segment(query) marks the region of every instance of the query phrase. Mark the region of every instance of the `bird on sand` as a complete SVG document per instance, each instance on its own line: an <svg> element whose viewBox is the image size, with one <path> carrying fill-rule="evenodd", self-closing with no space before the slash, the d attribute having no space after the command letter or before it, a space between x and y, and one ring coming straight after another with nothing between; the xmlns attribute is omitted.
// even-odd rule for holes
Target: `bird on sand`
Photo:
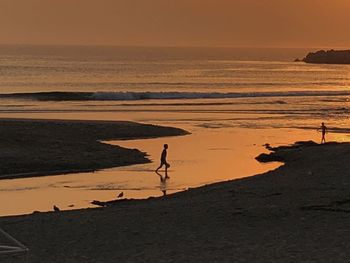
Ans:
<svg viewBox="0 0 350 263"><path fill-rule="evenodd" d="M53 209L55 212L59 212L61 210L55 205L54 204Z"/></svg>
<svg viewBox="0 0 350 263"><path fill-rule="evenodd" d="M120 194L119 192L119 196L118 194L117 198L122 198L124 194L122 191Z"/></svg>

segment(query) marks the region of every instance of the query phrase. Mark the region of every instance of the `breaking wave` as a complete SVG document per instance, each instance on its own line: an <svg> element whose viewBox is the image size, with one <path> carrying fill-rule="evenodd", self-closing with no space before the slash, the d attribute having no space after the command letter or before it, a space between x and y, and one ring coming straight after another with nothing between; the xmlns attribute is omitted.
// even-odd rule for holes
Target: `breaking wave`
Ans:
<svg viewBox="0 0 350 263"><path fill-rule="evenodd" d="M344 91L297 91L275 92L199 92L133 92L51 92L23 93L0 94L0 98L15 99L29 99L43 101L129 101L152 100L165 100L198 99L218 99L241 98L275 97L290 97L331 96L350 96L350 91L342 90Z"/></svg>

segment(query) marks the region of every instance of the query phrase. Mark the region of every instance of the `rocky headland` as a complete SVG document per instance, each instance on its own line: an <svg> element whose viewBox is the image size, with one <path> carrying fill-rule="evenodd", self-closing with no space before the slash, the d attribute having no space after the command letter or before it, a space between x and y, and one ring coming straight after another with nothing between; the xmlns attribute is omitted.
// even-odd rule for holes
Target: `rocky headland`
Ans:
<svg viewBox="0 0 350 263"><path fill-rule="evenodd" d="M326 51L324 50L320 50L315 52L311 52L307 54L305 58L302 59L302 61L307 63L324 64L350 64L350 50L332 50L334 49Z"/></svg>

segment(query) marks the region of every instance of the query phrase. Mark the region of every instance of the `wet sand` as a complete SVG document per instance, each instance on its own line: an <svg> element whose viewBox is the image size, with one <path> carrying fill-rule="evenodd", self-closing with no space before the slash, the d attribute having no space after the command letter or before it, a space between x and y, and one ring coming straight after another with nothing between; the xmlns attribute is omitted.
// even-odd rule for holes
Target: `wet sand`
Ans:
<svg viewBox="0 0 350 263"><path fill-rule="evenodd" d="M88 171L94 171L99 169L150 162L145 153L141 152L136 149L128 149L117 146L110 145L100 142L107 140L123 140L139 138L153 138L157 137L183 135L188 134L186 131L176 128L122 121L117 122L105 121L81 121L25 119L0 119L0 132L1 136L0 145L0 179L29 177Z"/></svg>
<svg viewBox="0 0 350 263"><path fill-rule="evenodd" d="M276 148L270 157L264 159L284 161L284 165L273 171L252 177L210 185L175 194L162 198L118 202L105 208L35 214L27 216L0 218L0 223L3 228L29 247L30 251L26 256L8 258L10 262L347 262L350 256L349 227L350 211L350 197L349 192L350 178L349 165L350 143L333 143L322 145L308 143Z"/></svg>
<svg viewBox="0 0 350 263"><path fill-rule="evenodd" d="M107 201L115 198L118 193L123 192L125 198L144 199L150 197L162 196L164 190L168 194L208 184L240 178L262 173L277 168L281 163L260 163L253 159L263 151L268 152L261 147L265 140L265 136L269 136L267 140L275 142L275 136L279 137L283 131L235 129L205 130L201 129L195 130L188 126L183 127L192 132L189 136L162 137L149 139L108 141L106 143L123 147L129 149L136 149L147 153L147 157L152 163L143 164L105 169L93 172L37 177L4 180L0 180L0 216L4 216L29 214L35 211L51 211L54 204L62 210L68 210L95 207L90 201L96 200ZM168 161L171 165L168 174L172 179L165 182L160 182L160 177L154 171L159 165L159 157L164 143L169 144ZM293 131L294 138L288 138L292 141L308 138L309 133L303 134ZM160 169L160 174L164 177L164 169ZM12 203L7 203L9 198Z"/></svg>

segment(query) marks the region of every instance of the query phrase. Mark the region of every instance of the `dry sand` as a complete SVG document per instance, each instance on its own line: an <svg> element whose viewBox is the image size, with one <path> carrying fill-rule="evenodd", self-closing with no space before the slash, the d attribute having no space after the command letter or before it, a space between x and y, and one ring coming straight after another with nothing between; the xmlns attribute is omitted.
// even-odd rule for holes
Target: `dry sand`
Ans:
<svg viewBox="0 0 350 263"><path fill-rule="evenodd" d="M100 141L121 139L120 140L139 138L150 138L168 136L183 135L188 133L181 129L129 122L83 121L53 120L13 119L0 119L0 179L11 178L27 177L85 171L92 171L100 169L132 164L149 162L145 154L135 149L127 149L102 143Z"/></svg>
<svg viewBox="0 0 350 263"><path fill-rule="evenodd" d="M30 251L26 256L3 258L10 262L328 262L349 262L350 256L350 174L349 165L350 143L337 144L315 145L310 143L287 147L276 148L269 160L283 160L286 164L274 171L248 178L211 185L157 199L119 202L109 207L65 212L39 213L27 216L0 218L0 226L29 247Z"/></svg>

